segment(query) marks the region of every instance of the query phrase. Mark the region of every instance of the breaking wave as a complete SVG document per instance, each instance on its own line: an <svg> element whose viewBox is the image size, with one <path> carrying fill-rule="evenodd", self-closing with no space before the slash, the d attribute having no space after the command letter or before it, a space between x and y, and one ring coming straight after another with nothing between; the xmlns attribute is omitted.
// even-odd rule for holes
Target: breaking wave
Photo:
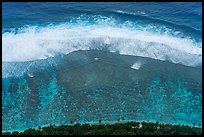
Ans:
<svg viewBox="0 0 204 137"><path fill-rule="evenodd" d="M164 26L147 25L145 26L129 20L121 22L114 18L96 15L95 16L87 17L83 15L64 23L55 24L51 24L43 26L26 26L8 31L3 32L2 37L2 58L3 62L19 62L37 60L55 56L61 54L67 54L74 51L81 50L91 50L89 49L107 50L121 54L138 56L147 57L160 60L168 61L181 64L188 66L198 66L202 64L202 41L199 42L190 37L184 35L180 32L172 30Z"/></svg>

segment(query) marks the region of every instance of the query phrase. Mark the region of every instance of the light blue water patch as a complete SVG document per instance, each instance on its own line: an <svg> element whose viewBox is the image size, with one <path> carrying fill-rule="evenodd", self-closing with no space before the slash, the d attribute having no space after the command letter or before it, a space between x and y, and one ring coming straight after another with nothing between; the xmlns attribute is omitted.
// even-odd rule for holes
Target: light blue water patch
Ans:
<svg viewBox="0 0 204 137"><path fill-rule="evenodd" d="M101 119L104 121L112 121L125 116L125 120L144 120L159 121L165 123L189 124L196 123L201 123L202 119L201 94L194 97L189 90L182 86L183 81L178 81L178 83L174 83L174 90L172 90L170 96L166 93L172 85L168 85L171 81L165 83L161 83L160 78L156 78L147 86L145 93L139 93L142 92L134 88L141 84L136 81L134 83L126 82L109 86L106 85L94 87L86 90L76 91L78 95L72 98L71 92L67 91L62 87L57 84L56 73L52 71L52 78L48 83L42 82L40 86L38 86L39 99L40 101L38 105L38 113L31 122L25 115L27 105L25 99L25 92L29 92L29 88L25 86L24 90L20 90L26 83L25 79L19 81L18 85L17 96L11 99L15 101L15 106L10 105L13 109L8 113L5 112L6 108L3 108L3 130L21 129L25 129L29 127L36 127L41 125L54 124L61 124L59 123L67 124L71 121L75 121L80 123L84 123L94 121ZM12 123L10 126L9 121ZM199 106L201 108L195 108Z"/></svg>
<svg viewBox="0 0 204 137"><path fill-rule="evenodd" d="M50 123L50 124L54 124L61 123L62 118L65 117L65 116L62 111L64 107L63 100L64 102L64 98L63 94L66 92L62 88L57 85L56 74L53 70L52 74L52 78L47 85L44 81L40 82L42 83L38 88L40 103L38 107L39 111L39 125L44 125Z"/></svg>

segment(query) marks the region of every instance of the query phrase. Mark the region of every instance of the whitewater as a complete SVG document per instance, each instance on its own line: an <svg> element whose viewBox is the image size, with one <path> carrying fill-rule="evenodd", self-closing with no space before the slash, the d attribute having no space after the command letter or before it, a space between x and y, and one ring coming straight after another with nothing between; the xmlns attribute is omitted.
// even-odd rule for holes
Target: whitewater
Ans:
<svg viewBox="0 0 204 137"><path fill-rule="evenodd" d="M164 26L148 25L146 26L130 20L121 22L114 18L98 15L87 17L82 15L67 22L59 23L53 23L42 26L33 26L29 25L18 28L12 29L9 31L2 31L2 62L20 62L44 59L61 54L67 54L79 50L89 50L94 49L103 50L107 50L111 52L116 52L120 54L146 57L181 64L188 66L201 66L202 62L202 41L197 41L189 36L185 36L182 32L172 30Z"/></svg>

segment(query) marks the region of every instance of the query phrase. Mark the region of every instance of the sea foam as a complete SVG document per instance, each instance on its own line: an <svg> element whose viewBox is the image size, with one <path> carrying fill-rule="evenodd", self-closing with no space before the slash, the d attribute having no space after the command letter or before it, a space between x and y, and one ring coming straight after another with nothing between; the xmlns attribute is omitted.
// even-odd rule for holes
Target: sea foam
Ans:
<svg viewBox="0 0 204 137"><path fill-rule="evenodd" d="M160 60L167 60L174 63L178 63L189 66L196 66L201 65L202 61L202 42L195 42L192 38L186 37L182 37L174 35L169 30L164 32L158 32L159 28L157 30L153 31L148 28L151 26L143 27L134 27L130 25L133 22L127 22L119 24L113 18L101 17L95 17L93 22L91 24L88 20L80 18L73 23L73 20L68 22L55 25L41 26L33 26L18 28L17 31L4 32L2 35L2 62L9 62L30 61L34 60L45 59L49 57L53 57L59 54L67 54L74 51L81 50L85 50L96 49L101 50L106 49L112 52L118 52L121 54L138 56L147 57Z"/></svg>

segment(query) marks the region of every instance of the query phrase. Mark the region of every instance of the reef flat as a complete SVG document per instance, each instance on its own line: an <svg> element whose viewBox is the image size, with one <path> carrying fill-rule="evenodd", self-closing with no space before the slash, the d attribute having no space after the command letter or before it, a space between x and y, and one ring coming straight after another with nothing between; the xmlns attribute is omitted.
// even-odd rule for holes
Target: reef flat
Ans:
<svg viewBox="0 0 204 137"><path fill-rule="evenodd" d="M192 125L193 123L202 125L202 72L201 67L191 67L153 59L127 55L122 55L106 51L92 50L87 50L83 51L79 50L65 55L61 55L41 60L22 62L2 62L2 127L3 131L19 130L51 124L67 124L71 121L79 123L95 122L100 119L104 121L112 121L122 117L126 120L145 121L149 120L154 121L158 121L162 123L179 124L185 124Z"/></svg>

